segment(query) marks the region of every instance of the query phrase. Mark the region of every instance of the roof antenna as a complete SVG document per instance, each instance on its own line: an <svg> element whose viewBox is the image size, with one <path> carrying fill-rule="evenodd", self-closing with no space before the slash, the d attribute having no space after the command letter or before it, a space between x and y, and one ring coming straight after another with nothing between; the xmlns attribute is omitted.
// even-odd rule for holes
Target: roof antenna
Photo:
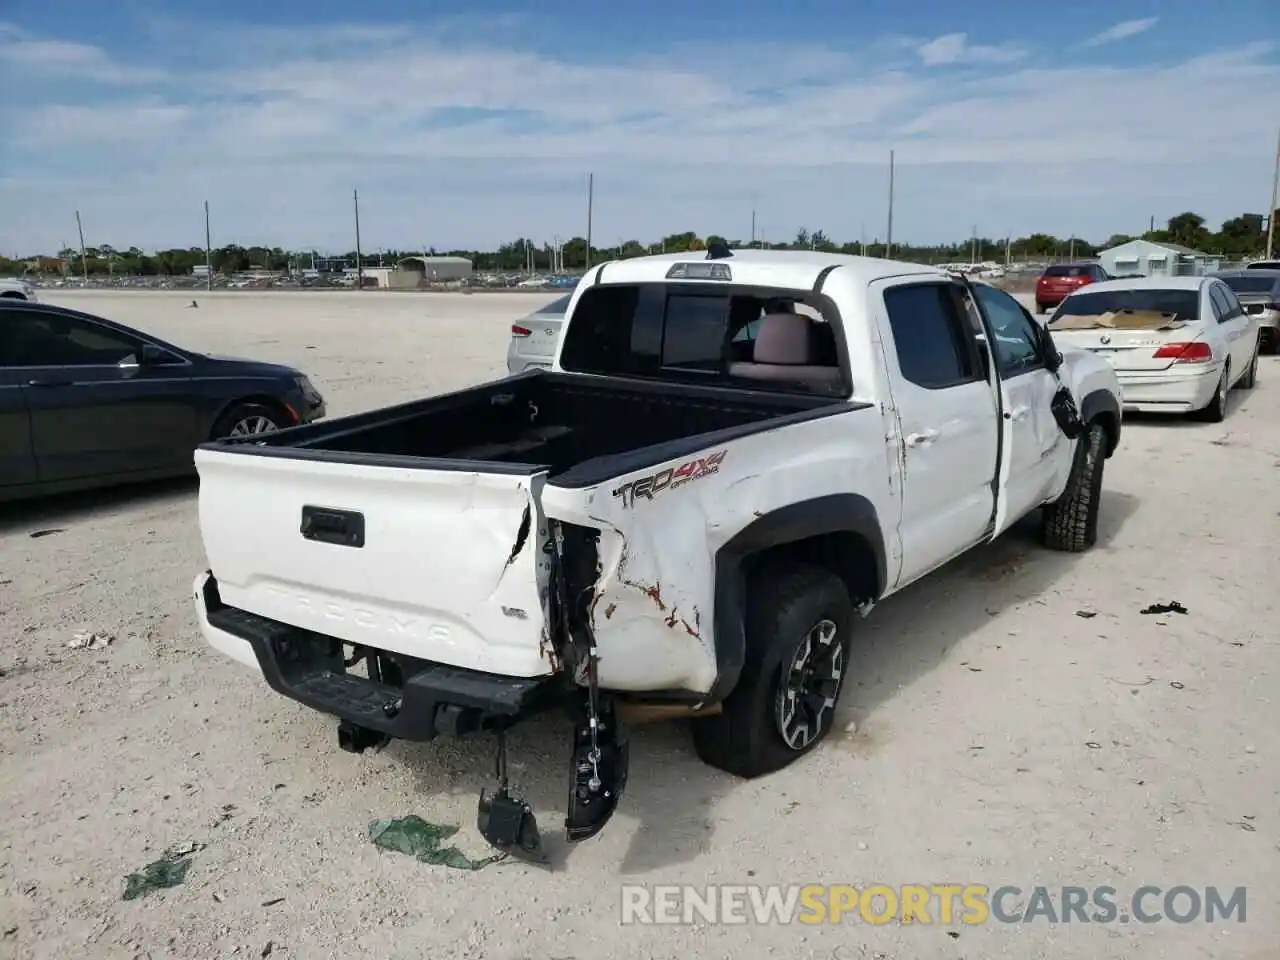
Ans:
<svg viewBox="0 0 1280 960"><path fill-rule="evenodd" d="M712 260L731 258L733 254L729 247L725 244L720 242L713 242L708 247L707 255L705 259Z"/></svg>

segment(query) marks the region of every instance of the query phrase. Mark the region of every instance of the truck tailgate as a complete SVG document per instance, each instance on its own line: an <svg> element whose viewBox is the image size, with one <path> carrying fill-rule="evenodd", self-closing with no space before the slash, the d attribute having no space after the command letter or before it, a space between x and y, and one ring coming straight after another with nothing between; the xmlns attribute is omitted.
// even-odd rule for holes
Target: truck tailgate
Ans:
<svg viewBox="0 0 1280 960"><path fill-rule="evenodd" d="M206 554L223 603L348 642L465 668L511 676L538 676L553 671L544 647L539 565L542 522L538 497L546 474L515 475L441 469L395 467L270 456L204 447L196 450L195 463L200 477L199 522Z"/></svg>

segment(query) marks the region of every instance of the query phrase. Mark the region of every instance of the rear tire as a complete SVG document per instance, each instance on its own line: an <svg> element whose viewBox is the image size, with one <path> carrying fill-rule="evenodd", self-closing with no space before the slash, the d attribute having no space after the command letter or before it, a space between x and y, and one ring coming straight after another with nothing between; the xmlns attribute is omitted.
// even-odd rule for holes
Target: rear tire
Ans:
<svg viewBox="0 0 1280 960"><path fill-rule="evenodd" d="M1255 347L1248 369L1244 375L1238 383L1238 386L1243 389L1251 389L1256 385L1257 379L1257 371L1261 346L1260 341Z"/></svg>
<svg viewBox="0 0 1280 960"><path fill-rule="evenodd" d="M705 763L747 779L780 770L815 748L831 730L847 663L855 609L840 578L823 568L795 562L769 564L754 575L748 585L745 615L745 660L739 682L724 702L722 714L695 719L693 727L695 750Z"/></svg>
<svg viewBox="0 0 1280 960"><path fill-rule="evenodd" d="M1047 305L1037 300L1035 305L1037 314L1042 314L1048 312L1049 308Z"/></svg>
<svg viewBox="0 0 1280 960"><path fill-rule="evenodd" d="M1096 420L1089 423L1078 442L1069 479L1065 490L1058 500L1042 509L1042 538L1045 545L1052 549L1065 552L1083 552L1096 545L1107 437L1105 428Z"/></svg>
<svg viewBox="0 0 1280 960"><path fill-rule="evenodd" d="M233 406L220 417L212 432L211 439L220 439L236 436L264 435L291 425L286 414L281 409L258 403L241 403Z"/></svg>
<svg viewBox="0 0 1280 960"><path fill-rule="evenodd" d="M1229 361L1225 366L1213 398L1207 406L1197 413L1199 419L1214 423L1221 422L1226 418L1230 380L1230 366Z"/></svg>

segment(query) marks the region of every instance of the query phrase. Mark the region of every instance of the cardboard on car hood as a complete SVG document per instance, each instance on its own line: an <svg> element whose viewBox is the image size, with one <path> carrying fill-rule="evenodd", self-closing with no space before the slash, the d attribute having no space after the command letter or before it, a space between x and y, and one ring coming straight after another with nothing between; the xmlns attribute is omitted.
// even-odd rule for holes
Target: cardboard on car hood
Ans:
<svg viewBox="0 0 1280 960"><path fill-rule="evenodd" d="M1074 330L1103 328L1141 330L1161 330L1174 329L1183 325L1176 313L1168 313L1150 310L1120 310L1094 315L1064 316L1052 325L1055 330Z"/></svg>

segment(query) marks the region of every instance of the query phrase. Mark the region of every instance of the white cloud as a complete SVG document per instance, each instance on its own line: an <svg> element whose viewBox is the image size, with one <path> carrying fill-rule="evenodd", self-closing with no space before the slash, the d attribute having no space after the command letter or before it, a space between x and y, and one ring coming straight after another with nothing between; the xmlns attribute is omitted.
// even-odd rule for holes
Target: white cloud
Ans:
<svg viewBox="0 0 1280 960"><path fill-rule="evenodd" d="M1127 39L1148 31L1158 23L1158 16L1124 21L1094 35L1083 42L1082 46L1092 48L1106 45Z"/></svg>
<svg viewBox="0 0 1280 960"><path fill-rule="evenodd" d="M959 32L940 36L918 47L916 52L925 66L938 66L958 64L1000 64L1016 62L1026 56L1026 50L1014 45L975 45L968 42L967 34Z"/></svg>
<svg viewBox="0 0 1280 960"><path fill-rule="evenodd" d="M115 62L100 48L83 43L33 37L14 24L0 23L0 64L26 80L66 77L112 84L146 83L162 79L163 71L123 66Z"/></svg>
<svg viewBox="0 0 1280 960"><path fill-rule="evenodd" d="M200 200L210 199L216 240L348 248L350 190L359 185L366 245L490 246L516 235L567 236L584 231L586 172L596 173L595 231L602 243L692 229L746 236L753 204L768 236L782 237L805 225L845 238L879 233L885 210L885 159L893 147L899 163L894 235L926 242L967 235L971 224L993 235L1034 230L1100 237L1190 208L1216 220L1256 208L1269 178L1272 134L1256 123L1280 81L1274 50L1259 43L1160 66L1083 67L1057 55L1048 67L1015 64L1017 48L971 45L962 33L909 44L879 40L856 52L815 45L679 46L623 61L553 56L398 25L272 32L167 27L163 62L0 28L0 58L29 63L33 43L59 52L34 102L0 108L7 135L5 180L0 180L0 251L58 248L71 210L81 208L89 231L118 245L183 245L201 240ZM1065 90L1068 101L1091 105L1062 121ZM965 71L937 74L920 66L966 65Z"/></svg>

